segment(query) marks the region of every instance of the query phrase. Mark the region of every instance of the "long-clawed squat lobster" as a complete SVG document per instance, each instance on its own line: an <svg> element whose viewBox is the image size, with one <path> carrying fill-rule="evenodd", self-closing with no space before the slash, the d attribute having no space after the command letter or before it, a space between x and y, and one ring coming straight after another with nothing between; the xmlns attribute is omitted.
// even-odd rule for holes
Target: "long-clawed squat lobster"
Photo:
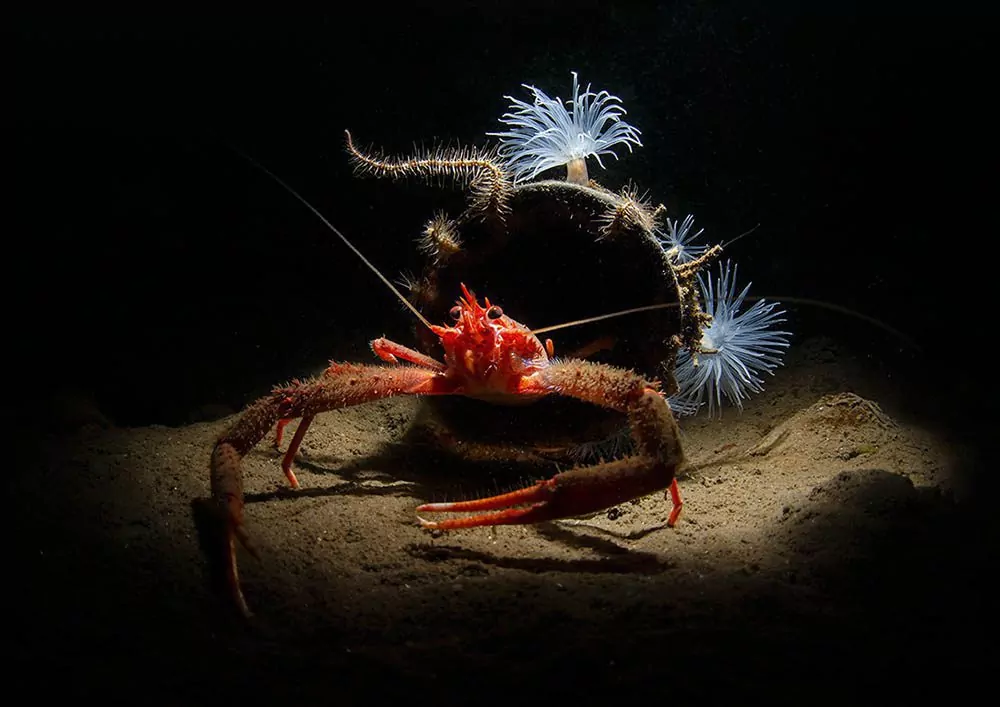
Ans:
<svg viewBox="0 0 1000 707"><path fill-rule="evenodd" d="M422 527L443 530L509 524L528 524L592 513L666 488L673 505L666 525L673 527L682 507L675 476L685 462L674 417L657 381L646 379L629 370L583 360L553 358L552 340L542 343L533 331L507 316L487 299L483 304L462 284L462 296L450 313L454 323L449 326L434 326L316 209L276 175L261 168L322 220L439 338L444 352L444 362L380 337L370 344L375 354L389 365L334 363L316 378L276 389L250 406L235 424L219 438L210 457L212 498L224 518L227 578L234 600L246 616L251 615L240 586L236 558L235 539L257 557L244 526L241 459L277 425L279 435L290 419L302 418L281 464L292 488L300 486L292 470L293 459L312 420L319 413L398 395L459 395L501 403L559 394L619 411L627 415L637 454L618 460L565 471L522 490L472 501L419 505L417 513L470 512L478 514L434 522L417 516Z"/></svg>

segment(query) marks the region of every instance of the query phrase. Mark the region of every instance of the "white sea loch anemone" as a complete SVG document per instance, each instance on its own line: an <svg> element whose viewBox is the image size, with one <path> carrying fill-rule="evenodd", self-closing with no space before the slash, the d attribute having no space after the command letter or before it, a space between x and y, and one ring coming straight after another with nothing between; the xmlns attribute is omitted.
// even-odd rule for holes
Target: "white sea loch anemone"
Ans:
<svg viewBox="0 0 1000 707"><path fill-rule="evenodd" d="M612 148L624 144L631 153L633 145L642 146L639 137L640 131L620 118L626 113L619 98L604 91L593 93L589 84L583 94L579 92L577 72L573 72L573 98L565 103L557 97L553 99L534 86L523 84L534 95L533 105L505 95L511 102L510 111L499 120L510 127L510 131L487 134L501 139L500 153L513 173L515 181L531 180L547 169L567 165L567 181L583 185L589 181L585 158L593 155L603 169L602 155L618 156Z"/></svg>
<svg viewBox="0 0 1000 707"><path fill-rule="evenodd" d="M720 273L715 282L698 277L705 310L713 318L711 324L704 329L696 365L694 357L684 349L678 353L675 375L680 390L671 398L671 405L681 414L695 412L707 402L710 416L721 410L723 395L741 410L745 399L763 390L762 373L773 374L789 344L789 332L774 330L774 326L784 321L784 311L775 311L778 303L759 300L744 312L740 311L750 286L736 294L736 266L727 261L724 265L720 264Z"/></svg>
<svg viewBox="0 0 1000 707"><path fill-rule="evenodd" d="M705 253L708 249L708 245L694 245L693 243L705 230L700 229L692 234L694 216L689 214L681 223L676 219L666 219L667 228L666 232L656 231L657 238L666 255L674 264L681 264L693 261Z"/></svg>

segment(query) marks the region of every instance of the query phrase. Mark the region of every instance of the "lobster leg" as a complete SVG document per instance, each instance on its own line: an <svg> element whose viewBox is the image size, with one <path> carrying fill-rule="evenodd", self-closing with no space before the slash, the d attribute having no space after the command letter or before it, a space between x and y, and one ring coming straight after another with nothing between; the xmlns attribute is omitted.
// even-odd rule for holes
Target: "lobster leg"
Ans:
<svg viewBox="0 0 1000 707"><path fill-rule="evenodd" d="M429 369L444 372L447 366L431 357L387 339L379 338L371 342L371 348L376 355L383 360L392 363L397 363L401 360ZM302 419L283 459L282 468L293 488L299 488L298 481L291 467L296 454L312 420L311 416ZM293 418L280 418L276 424L275 436L273 447L278 450L282 442L284 430ZM340 364L333 363L323 374L335 375Z"/></svg>
<svg viewBox="0 0 1000 707"><path fill-rule="evenodd" d="M292 421L292 418L285 418L280 420L276 423L275 436L272 446L276 449L280 448L285 427Z"/></svg>
<svg viewBox="0 0 1000 707"><path fill-rule="evenodd" d="M506 494L467 502L427 504L418 507L418 512L460 512L497 511L436 522L417 517L422 526L429 529L452 530L484 526L529 524L581 515L601 510L660 489L659 485L651 490L621 482L630 476L651 474L649 466L628 459L603 465L565 472L549 479L538 481L535 486ZM667 522L667 527L674 527L683 506L675 478L668 483L667 491L673 504Z"/></svg>
<svg viewBox="0 0 1000 707"><path fill-rule="evenodd" d="M554 392L621 411L627 414L638 449L636 456L593 466L568 470L520 491L467 502L425 504L418 507L417 512L479 512L475 516L436 521L418 518L425 528L442 530L509 524L528 524L592 513L659 490L666 490L673 505L667 524L672 527L678 518L682 506L674 475L684 463L677 427L667 402L652 383L631 372L605 365L575 360L554 363L523 381L521 393Z"/></svg>
<svg viewBox="0 0 1000 707"><path fill-rule="evenodd" d="M249 616L250 612L240 587L235 548L237 540L253 555L257 554L243 525L243 509L242 458L265 437L270 429L279 421L303 418L282 464L293 487L299 485L291 469L291 461L313 417L319 413L398 395L446 394L453 392L453 385L437 371L415 366L394 366L334 364L316 379L294 383L288 387L276 389L250 406L235 424L219 438L213 450L210 463L212 499L225 528L225 565L227 569L227 581L234 600L244 614Z"/></svg>
<svg viewBox="0 0 1000 707"><path fill-rule="evenodd" d="M299 489L299 483L292 469L294 458L312 421L313 416L306 416L301 419L289 447L283 457L282 468L292 488ZM276 424L276 432L274 441L272 445L275 450L279 449L282 441L284 430L293 418L280 418Z"/></svg>
<svg viewBox="0 0 1000 707"><path fill-rule="evenodd" d="M383 360L392 363L397 363L400 359L428 369L444 372L447 367L442 363L431 357L420 352L384 338L380 338L371 341L371 348L376 355Z"/></svg>
<svg viewBox="0 0 1000 707"><path fill-rule="evenodd" d="M299 484L292 468L293 461L304 437L313 419L313 415L303 416L290 443L282 460L282 468L292 488L299 488Z"/></svg>

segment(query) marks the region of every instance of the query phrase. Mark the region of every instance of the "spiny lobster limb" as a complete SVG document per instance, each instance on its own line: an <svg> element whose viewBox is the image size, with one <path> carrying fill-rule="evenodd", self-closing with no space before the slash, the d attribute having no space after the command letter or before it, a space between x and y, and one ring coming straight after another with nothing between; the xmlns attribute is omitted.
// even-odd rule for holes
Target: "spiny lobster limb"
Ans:
<svg viewBox="0 0 1000 707"><path fill-rule="evenodd" d="M666 400L654 384L629 371L581 360L545 361L511 384L510 396L564 395L626 413L639 453L634 457L560 473L525 490L487 499L455 504L424 504L417 509L424 512L494 511L475 516L434 522L419 519L424 528L451 529L500 524L527 524L591 513L666 488L674 504L667 524L673 526L682 507L674 476L684 462L676 424ZM278 421L303 418L285 462L289 464L310 420L318 413L401 394L420 395L469 394L466 381L442 371L415 365L378 366L336 363L316 379L277 389L250 406L238 422L217 441L211 460L212 495L225 526L227 580L235 602L245 615L251 615L240 586L235 550L237 540L256 556L243 525L242 459ZM289 480L298 485L288 468Z"/></svg>
<svg viewBox="0 0 1000 707"><path fill-rule="evenodd" d="M395 364L402 360L433 371L444 371L446 367L435 359L420 352L401 345L385 338L379 338L371 342L372 351L384 361ZM299 488L299 483L292 469L294 458L313 419L313 415L304 415L282 460L282 468L292 488ZM277 421L273 445L275 449L280 448L285 427L295 418L283 417ZM324 375L333 375L342 368L342 364L332 364Z"/></svg>
<svg viewBox="0 0 1000 707"><path fill-rule="evenodd" d="M641 458L630 458L592 467L567 471L547 480L539 480L534 486L493 497L463 502L424 504L417 508L417 512L460 512L493 511L497 512L435 522L419 518L421 525L429 529L449 530L483 526L538 523L598 511L628 500L642 496L650 492L627 482L645 474L654 478L656 473L650 460ZM673 506L667 522L668 527L674 527L683 506L675 477L669 481L668 492ZM608 485L622 481L617 490L623 493L607 493Z"/></svg>
<svg viewBox="0 0 1000 707"><path fill-rule="evenodd" d="M318 413L401 394L429 394L449 392L435 371L413 366L393 366L334 364L318 378L274 390L251 405L232 428L223 434L216 443L210 461L212 499L225 528L225 561L227 581L236 604L245 615L251 615L240 586L235 549L237 539L253 556L257 554L243 525L243 507L242 458L263 439L275 424L301 417L302 421L282 464L291 485L298 488L298 482L291 470L292 460L311 420Z"/></svg>
<svg viewBox="0 0 1000 707"><path fill-rule="evenodd" d="M424 504L417 508L417 512L489 512L469 517L435 521L418 518L424 528L444 530L497 525L534 523L592 513L659 490L666 490L672 502L672 509L666 525L673 527L683 507L674 475L684 463L677 427L667 402L654 385L631 372L589 362L570 360L552 363L525 383L522 393L529 394L542 391L555 392L622 411L627 413L639 454L628 458L560 473L531 487L510 493L472 501Z"/></svg>

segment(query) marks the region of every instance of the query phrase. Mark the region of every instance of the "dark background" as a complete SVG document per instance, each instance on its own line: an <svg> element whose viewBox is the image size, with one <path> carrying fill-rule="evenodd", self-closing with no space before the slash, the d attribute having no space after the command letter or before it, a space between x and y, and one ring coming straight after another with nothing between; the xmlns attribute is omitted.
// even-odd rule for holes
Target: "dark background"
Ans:
<svg viewBox="0 0 1000 707"><path fill-rule="evenodd" d="M524 82L565 98L571 71L622 98L630 121L641 129L644 147L592 175L615 189L632 180L676 217L690 212L716 243L760 226L729 251L756 295L787 295L826 301L875 317L925 346L927 373L959 385L951 371L968 350L989 278L979 266L977 241L991 236L977 217L988 197L987 118L983 107L992 83L986 59L988 15L957 9L938 14L882 4L811 3L808 11L780 3L592 3L516 5L486 2L462 7L434 3L389 11L344 10L318 15L99 15L28 18L17 25L11 142L15 149L12 211L24 214L8 229L8 328L31 377L76 386L95 396L105 413L120 424L182 423L200 406L221 402L236 410L264 386L333 354L366 356L366 341L384 333L411 341L410 321L380 284L308 212L231 149L236 146L278 173L314 203L391 277L422 265L412 239L441 198L439 190L353 177L343 147L343 129L352 129L360 143L400 154L443 140L483 145L512 95L525 99ZM914 357L904 341L857 319L792 304L794 331L854 337L875 355Z"/></svg>
<svg viewBox="0 0 1000 707"><path fill-rule="evenodd" d="M796 339L823 333L866 353L890 375L938 385L928 409L953 419L956 435L992 435L988 335L994 299L991 267L994 126L985 109L997 82L988 57L993 15L951 3L930 13L902 3L593 3L570 3L438 3L279 16L242 12L221 16L100 14L22 17L13 22L13 81L5 103L12 118L5 256L9 407L22 420L43 412L50 394L68 389L93 396L103 413L120 425L184 424L210 404L236 410L264 390L332 356L364 360L369 339L381 335L412 342L409 315L316 219L234 151L243 150L294 185L391 277L422 264L411 239L433 210L437 189L353 177L343 146L343 129L393 154L448 140L481 145L523 82L566 98L571 72L621 97L645 147L590 174L614 189L631 179L678 217L692 211L710 239L722 242L760 225L730 251L758 295L803 297L857 310L903 333L917 346L859 318L789 303Z"/></svg>

